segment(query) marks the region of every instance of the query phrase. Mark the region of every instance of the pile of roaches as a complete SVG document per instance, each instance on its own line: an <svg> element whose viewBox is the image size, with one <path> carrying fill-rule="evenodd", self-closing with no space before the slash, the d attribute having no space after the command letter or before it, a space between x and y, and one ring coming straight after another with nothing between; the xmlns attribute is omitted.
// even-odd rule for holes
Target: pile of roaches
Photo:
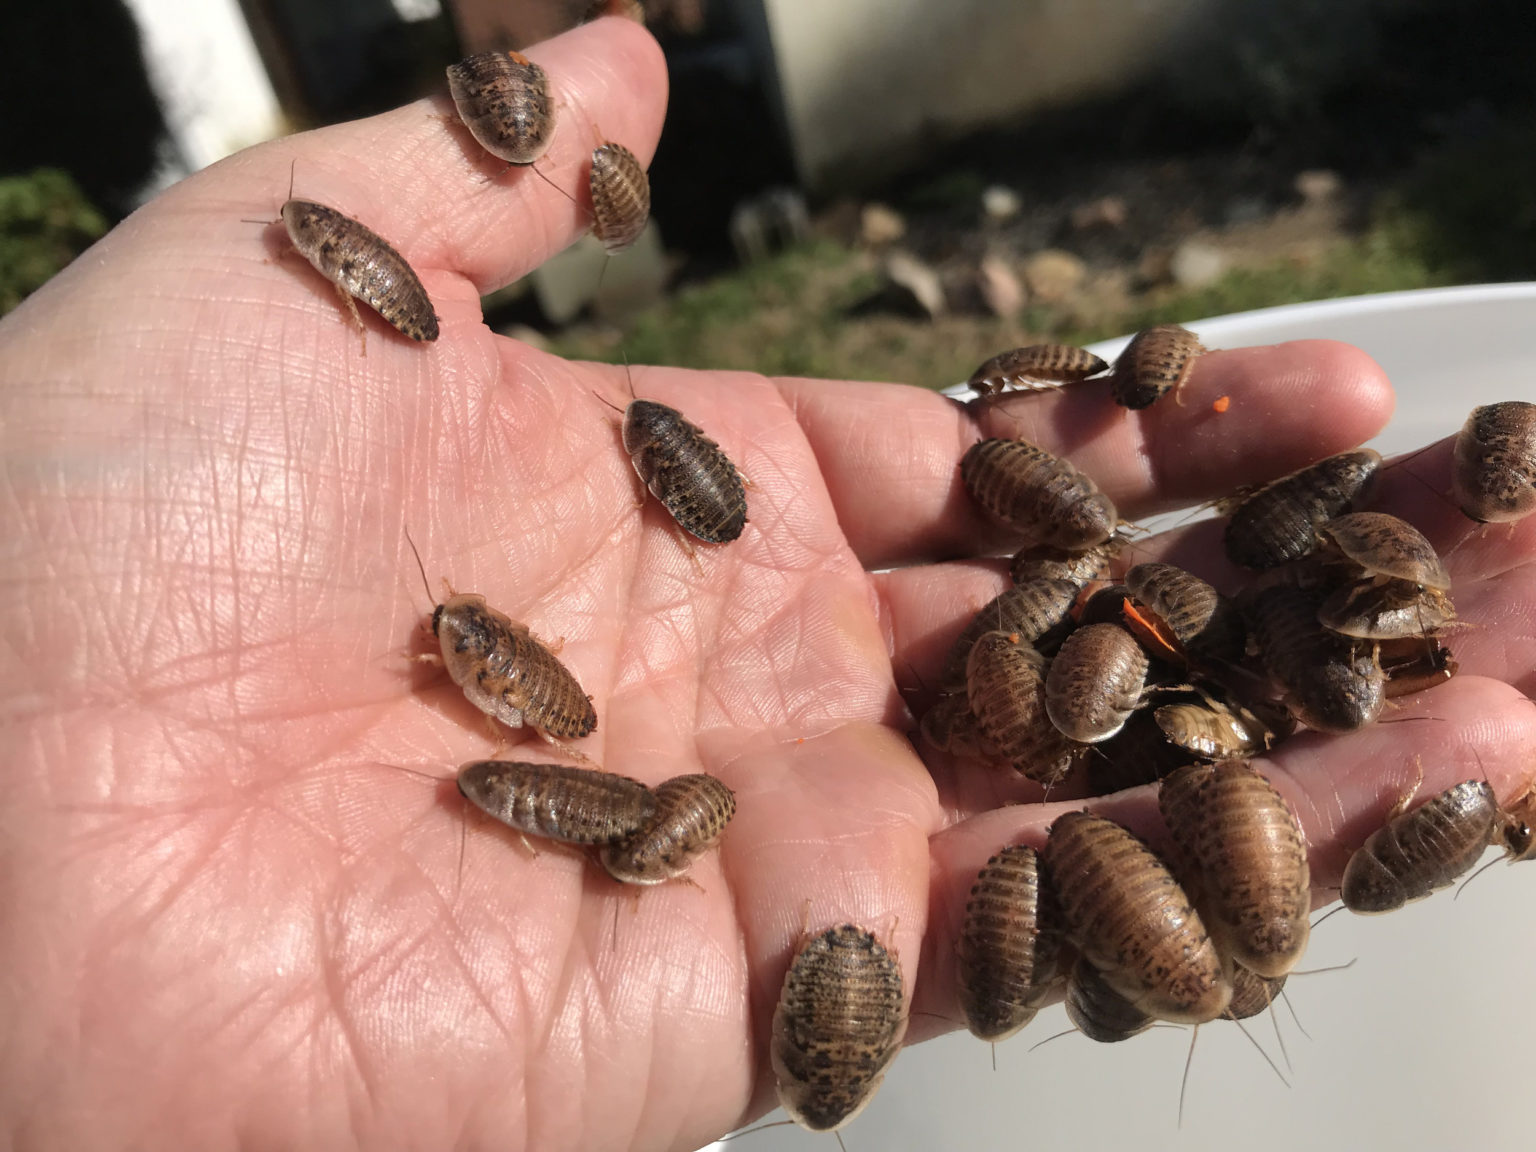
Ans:
<svg viewBox="0 0 1536 1152"><path fill-rule="evenodd" d="M1305 950L1312 901L1305 836L1287 802L1249 762L1303 726L1318 733L1348 733L1375 722L1390 699L1442 684L1458 667L1442 639L1456 625L1449 574L1425 536L1396 516L1365 510L1382 458L1368 448L1346 452L1221 502L1227 558L1256 577L1232 599L1193 574L1163 562L1116 567L1128 547L1110 500L1077 468L1024 441L983 440L967 451L960 474L977 504L1030 541L1012 560L1012 586L981 608L955 641L920 731L927 744L960 757L1004 765L1047 786L1095 796L1159 780L1159 805L1172 847L1165 860L1129 831L1099 816L1073 811L1052 824L1044 850L1005 846L984 866L972 888L957 949L958 999L972 1033L993 1041L1015 1033L1061 990L1072 1022L1095 1041L1127 1040L1159 1020L1192 1024L1251 1015L1268 1006ZM1536 794L1501 808L1488 783L1468 780L1411 809L1411 792L1348 863L1340 895L1354 912L1388 911L1451 884L1492 844L1514 861L1533 857ZM1536 405L1512 401L1475 410L1456 442L1453 499L1479 522L1515 520L1536 508ZM1137 335L1112 370L1117 401L1142 406L1179 387L1202 346L1182 327L1162 326ZM971 383L983 404L1006 386L1054 387L1108 368L1079 350L1046 345L1005 353L981 366Z"/></svg>

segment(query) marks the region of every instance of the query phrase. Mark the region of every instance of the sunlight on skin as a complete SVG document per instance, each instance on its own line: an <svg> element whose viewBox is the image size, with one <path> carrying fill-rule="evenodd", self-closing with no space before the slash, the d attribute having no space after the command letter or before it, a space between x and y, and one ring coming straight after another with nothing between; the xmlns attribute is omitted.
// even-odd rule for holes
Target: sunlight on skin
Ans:
<svg viewBox="0 0 1536 1152"><path fill-rule="evenodd" d="M914 1006L954 1021L951 962L958 907L980 864L1004 842L1038 843L1064 803L1039 804L1037 786L913 752L903 687L935 676L950 635L1003 583L1002 565L955 562L1006 543L964 499L956 463L978 435L1028 435L1092 473L1129 518L1201 500L1365 440L1388 418L1392 395L1375 364L1351 348L1316 342L1214 353L1200 361L1182 406L1106 414L1104 388L1000 400L978 414L922 388L635 368L635 392L681 408L753 479L745 534L690 561L656 502L635 508L637 485L607 406L628 392L622 368L565 362L489 332L478 297L529 271L584 230L584 214L547 182L482 155L440 99L250 149L182 183L129 219L0 324L0 460L5 461L10 777L0 807L5 1036L0 1041L0 1114L37 1146L445 1146L694 1148L773 1105L765 1045L774 1000L799 934L852 920L895 947ZM685 884L623 892L579 852L541 844L530 855L506 829L465 815L450 779L457 764L498 752L552 758L526 730L493 735L460 690L408 656L432 650L408 527L435 589L442 577L553 641L596 705L599 728L576 746L603 766L647 782L707 770L736 790L738 817ZM1345 855L1384 813L1415 750L1432 790L1483 771L1505 799L1526 780L1536 709L1499 681L1532 684L1532 526L1484 531L1455 554L1463 678L1398 710L1438 719L1286 744L1264 763L1307 827L1318 884L1335 883ZM667 83L657 46L630 22L606 19L531 50L555 89L563 124L540 169L563 189L579 189L595 125L648 160L661 130ZM263 226L283 198L292 169L298 195L334 206L384 235L419 272L443 325L436 344L413 345L366 311L368 356L330 286ZM1437 544L1467 537L1465 525L1391 482L1385 499L1406 501ZM1155 836L1153 791L1140 788L1094 807ZM1442 489L1445 453L1428 453L1412 467Z"/></svg>

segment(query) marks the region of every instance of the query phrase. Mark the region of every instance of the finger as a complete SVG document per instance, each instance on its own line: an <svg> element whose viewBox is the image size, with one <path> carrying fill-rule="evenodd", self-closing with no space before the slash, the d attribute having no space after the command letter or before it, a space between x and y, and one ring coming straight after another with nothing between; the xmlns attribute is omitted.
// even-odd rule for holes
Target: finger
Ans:
<svg viewBox="0 0 1536 1152"><path fill-rule="evenodd" d="M750 749L721 768L738 792L738 811L723 847L725 866L740 922L751 978L753 1036L770 1037L774 1012L789 964L806 936L849 922L871 931L898 959L908 999L919 975L928 903L929 837L938 829L931 784L909 746L882 726L849 724L818 737L794 739L778 747ZM773 1106L772 1075L767 1061L761 1061L757 1093L743 1118L748 1120Z"/></svg>
<svg viewBox="0 0 1536 1152"><path fill-rule="evenodd" d="M1401 723L1379 724L1345 737L1302 736L1285 744L1268 757L1254 762L1295 810L1307 840L1314 895L1327 902L1351 853L1386 820L1389 810L1423 768L1424 777L1416 803L1467 779L1487 779L1503 804L1525 792L1533 777L1527 750L1536 733L1536 708L1504 683L1464 677L1420 697L1400 714ZM1043 847L1050 823L1065 810L1084 807L1081 802L998 809L951 826L932 840L933 883L929 910L931 962L925 964L913 1008L958 1021L961 1013L955 998L954 942L958 939L969 889L987 859L1009 843ZM1157 810L1156 788L1148 786L1090 802L1088 809L1120 822L1164 851L1168 837Z"/></svg>
<svg viewBox="0 0 1536 1152"><path fill-rule="evenodd" d="M262 230L248 221L272 220L289 194L319 201L359 221L389 242L419 274L446 328L458 322L479 324L479 296L532 270L588 229L586 184L592 149L606 138L622 143L648 164L658 140L668 94L664 61L654 40L631 20L602 19L532 48L527 54L547 69L558 123L549 152L537 164L539 172L509 166L480 149L455 116L446 92L368 119L328 127L248 149L180 183L112 233L97 252L119 254L138 282L154 267L176 272L178 291L203 303L232 298L335 319L336 301L324 282L308 276L278 275L267 265L286 248L279 229Z"/></svg>
<svg viewBox="0 0 1536 1152"><path fill-rule="evenodd" d="M654 39L631 21L611 19L588 24L528 50L527 55L547 71L557 124L549 151L532 167L512 167L482 150L459 121L445 93L382 115L305 134L287 146L250 153L238 176L246 195L272 196L286 192L289 163L295 163L295 195L323 201L362 219L401 248L418 268L449 270L468 277L481 295L531 271L589 228L587 181L593 149L608 139L624 144L648 165L659 137L667 95L665 65Z"/></svg>
<svg viewBox="0 0 1536 1152"><path fill-rule="evenodd" d="M786 379L778 381L817 457L850 542L868 568L999 550L1011 539L974 506L959 480L958 461L971 443L984 436L1021 437L1072 460L1115 500L1122 516L1133 519L1286 473L1323 456L1355 446L1380 430L1392 408L1391 389L1378 365L1357 348L1331 342L1304 341L1270 347L1213 352L1200 359L1179 405L1169 398L1138 414L1114 406L1103 383L1091 383L1046 394L1016 395L969 408L935 393L880 385ZM1233 398L1224 414L1211 409L1218 394Z"/></svg>

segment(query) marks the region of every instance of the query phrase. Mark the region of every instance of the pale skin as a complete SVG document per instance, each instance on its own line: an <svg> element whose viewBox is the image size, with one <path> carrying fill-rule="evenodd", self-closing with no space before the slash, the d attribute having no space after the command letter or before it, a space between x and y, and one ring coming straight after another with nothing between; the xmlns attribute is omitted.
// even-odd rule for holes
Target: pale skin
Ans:
<svg viewBox="0 0 1536 1152"><path fill-rule="evenodd" d="M586 227L583 214L537 175L492 160L429 102L252 149L186 181L134 216L0 325L0 456L5 472L5 787L0 793L0 1108L6 1142L33 1147L689 1149L763 1113L774 1101L766 1048L773 1003L799 932L853 920L895 945L915 1001L913 1040L953 1026L953 945L966 890L986 857L1008 842L1035 843L1070 801L1001 771L917 754L904 690L936 677L950 637L1003 584L1003 564L954 559L1006 545L967 504L956 464L978 434L1019 434L1073 458L1133 517L1210 498L1366 440L1390 415L1391 389L1366 355L1326 342L1211 353L1175 404L1121 416L1098 383L1069 394L1009 397L974 413L920 388L637 368L635 391L683 409L754 479L742 539L686 555L658 504L634 508L635 480L608 407L627 398L623 369L565 362L489 332L478 297L535 267ZM524 851L503 828L471 822L461 861L457 794L387 765L450 777L456 765L496 751L481 716L440 672L416 663L430 606L404 538L408 526L428 568L553 641L596 704L599 728L577 746L606 768L647 781L709 771L736 789L738 816L691 878L630 896L575 850ZM1328 886L1423 762L1422 796L1484 773L1505 801L1526 787L1536 712L1519 690L1536 684L1534 523L1476 529L1432 491L1448 488L1449 447L1437 446L1387 479L1383 507L1412 517L1450 555L1462 675L1391 714L1439 718L1287 743L1264 765L1306 826L1315 883ZM667 84L659 49L639 27L610 18L529 51L548 70L563 120L541 169L564 188L577 188L598 126L648 161L661 128ZM443 322L435 345L407 341L366 311L368 356L328 282L282 251L281 229L241 222L276 216L293 166L297 195L335 206L387 237L418 270ZM1202 528L1139 547L1230 582ZM1155 835L1155 794L1140 788L1097 809ZM559 756L525 730L504 732L510 752Z"/></svg>

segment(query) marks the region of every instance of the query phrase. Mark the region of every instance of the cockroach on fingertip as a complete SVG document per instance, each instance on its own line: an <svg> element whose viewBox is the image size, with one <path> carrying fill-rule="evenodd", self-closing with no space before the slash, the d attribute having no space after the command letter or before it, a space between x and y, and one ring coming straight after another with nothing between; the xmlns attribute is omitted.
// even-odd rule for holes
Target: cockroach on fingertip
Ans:
<svg viewBox="0 0 1536 1152"><path fill-rule="evenodd" d="M779 1101L793 1121L812 1131L835 1131L849 1122L869 1103L900 1048L907 1024L902 973L896 958L871 931L850 923L803 938L790 964L772 1020L770 1055Z"/></svg>
<svg viewBox="0 0 1536 1152"><path fill-rule="evenodd" d="M1508 401L1474 408L1455 440L1452 497L1466 516L1481 523L1518 521L1536 510L1536 404L1520 401Z"/></svg>
<svg viewBox="0 0 1536 1152"><path fill-rule="evenodd" d="M1146 329L1135 336L1116 360L1111 380L1112 393L1116 402L1127 409L1137 410L1146 408L1171 391L1179 403L1179 393L1188 379L1197 358L1206 350L1194 333L1177 324L1165 324Z"/></svg>
<svg viewBox="0 0 1536 1152"><path fill-rule="evenodd" d="M626 250L638 240L649 220L651 197L648 175L634 154L622 145L608 140L593 151L589 179L594 233L610 256Z"/></svg>
<svg viewBox="0 0 1536 1152"><path fill-rule="evenodd" d="M1397 802L1384 825L1373 833L1348 860L1339 894L1345 906L1356 913L1373 914L1394 910L1448 886L1470 869L1491 843L1512 847L1493 788L1484 780L1471 780L1452 786L1411 811L1403 811L1417 791L1417 784Z"/></svg>
<svg viewBox="0 0 1536 1152"><path fill-rule="evenodd" d="M1043 877L1036 851L1026 846L1010 846L995 854L980 871L969 895L957 948L957 970L960 1002L969 1030L981 1039L996 1041L1009 1037L1030 1022L1058 982L1058 967L1065 936L1053 890Z"/></svg>
<svg viewBox="0 0 1536 1152"><path fill-rule="evenodd" d="M423 284L403 257L384 239L364 225L323 204L301 199L288 199L280 211L292 245L334 286L361 333L366 355L366 330L353 298L363 300L399 332L416 341L434 342L439 336L439 322Z"/></svg>
<svg viewBox="0 0 1536 1152"><path fill-rule="evenodd" d="M550 95L547 75L541 67L518 52L493 52L472 55L446 68L450 93L461 120L477 142L490 154L513 165L530 165L546 154L555 130L554 104Z"/></svg>

